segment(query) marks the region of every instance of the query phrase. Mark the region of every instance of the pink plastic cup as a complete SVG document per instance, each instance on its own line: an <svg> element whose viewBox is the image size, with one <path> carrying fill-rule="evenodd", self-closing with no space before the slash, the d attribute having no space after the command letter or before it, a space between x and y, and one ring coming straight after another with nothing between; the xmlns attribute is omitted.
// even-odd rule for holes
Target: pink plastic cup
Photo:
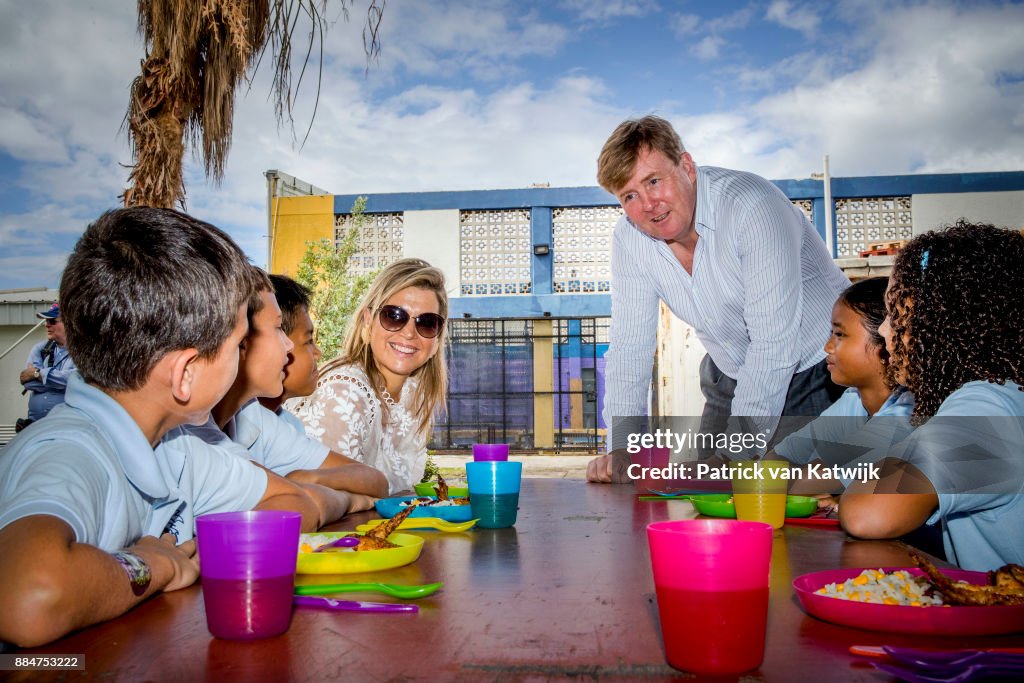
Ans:
<svg viewBox="0 0 1024 683"><path fill-rule="evenodd" d="M638 493L659 492L667 492L671 487L671 478L664 478L659 475L666 473L670 460L670 450L666 448L641 448L637 454L630 454L630 463L638 467L632 467L633 480L635 489ZM653 476L652 470L658 470L658 476Z"/></svg>
<svg viewBox="0 0 1024 683"><path fill-rule="evenodd" d="M508 444L473 444L473 458L475 462L490 461L507 461L509 454L509 448Z"/></svg>
<svg viewBox="0 0 1024 683"><path fill-rule="evenodd" d="M668 663L677 669L704 675L733 675L757 669L763 660L767 618L772 527L765 523L717 519L664 521L648 525L647 530L662 633Z"/></svg>
<svg viewBox="0 0 1024 683"><path fill-rule="evenodd" d="M207 623L210 633L218 638L243 640L265 638L281 634L288 629L292 611L292 597L296 567L301 517L297 512L267 510L203 515L196 519L198 550Z"/></svg>

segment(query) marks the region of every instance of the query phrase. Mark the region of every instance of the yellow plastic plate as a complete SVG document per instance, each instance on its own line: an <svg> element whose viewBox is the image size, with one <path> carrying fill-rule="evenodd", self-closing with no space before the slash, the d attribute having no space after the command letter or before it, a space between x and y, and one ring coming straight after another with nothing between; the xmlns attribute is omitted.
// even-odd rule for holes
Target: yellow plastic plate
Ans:
<svg viewBox="0 0 1024 683"><path fill-rule="evenodd" d="M314 553L299 552L297 563L297 574L344 574L376 571L400 567L414 562L420 555L424 541L422 537L409 534L394 533L387 539L400 547L369 551L345 551ZM352 534L352 532L335 532L337 533L301 534L300 544L305 541L307 536L326 536L333 539Z"/></svg>

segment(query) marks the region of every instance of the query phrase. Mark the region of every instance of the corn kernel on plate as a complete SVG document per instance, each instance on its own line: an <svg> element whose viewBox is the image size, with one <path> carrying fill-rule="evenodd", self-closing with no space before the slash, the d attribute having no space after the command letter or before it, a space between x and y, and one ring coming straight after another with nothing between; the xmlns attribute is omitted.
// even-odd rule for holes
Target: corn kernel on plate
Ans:
<svg viewBox="0 0 1024 683"><path fill-rule="evenodd" d="M946 606L917 568L856 568L825 571L802 575L793 581L793 587L804 611L814 617L839 625L867 630L935 635L991 635L1024 631L1024 606ZM942 570L954 580L977 584L987 584L986 573L957 570Z"/></svg>

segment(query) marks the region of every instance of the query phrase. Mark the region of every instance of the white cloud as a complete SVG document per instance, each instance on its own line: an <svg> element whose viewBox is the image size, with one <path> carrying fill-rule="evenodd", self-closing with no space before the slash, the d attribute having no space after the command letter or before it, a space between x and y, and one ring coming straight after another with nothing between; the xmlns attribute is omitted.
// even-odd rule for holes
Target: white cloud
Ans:
<svg viewBox="0 0 1024 683"><path fill-rule="evenodd" d="M754 17L751 7L744 7L729 14L706 20L696 14L675 14L669 18L669 27L678 38L689 38L694 36L705 35L689 47L689 52L703 62L718 59L729 42L723 35L745 28Z"/></svg>
<svg viewBox="0 0 1024 683"><path fill-rule="evenodd" d="M604 23L623 17L643 17L658 11L658 3L653 0L606 0L599 2L592 0L563 0L561 5L577 13L582 22Z"/></svg>
<svg viewBox="0 0 1024 683"><path fill-rule="evenodd" d="M674 34L678 37L685 37L695 34L702 19L698 15L690 14L676 14L671 16L669 22Z"/></svg>
<svg viewBox="0 0 1024 683"><path fill-rule="evenodd" d="M496 0L489 2L413 3L395 3L387 6L381 30L382 57L378 65L372 68L371 81L407 73L413 76L460 80L468 75L477 80L494 81L521 73L521 68L515 61L530 55L550 56L563 47L569 38L569 33L563 26L544 20L534 11L522 11L520 3ZM354 16L351 25L333 27L330 42L340 44L349 64L360 64L364 58L361 39L352 39L361 30Z"/></svg>
<svg viewBox="0 0 1024 683"><path fill-rule="evenodd" d="M58 163L67 160L67 150L55 131L50 126L50 122L44 119L31 116L26 112L0 105L0 148L15 159L30 159L34 161Z"/></svg>
<svg viewBox="0 0 1024 683"><path fill-rule="evenodd" d="M820 17L816 14L811 6L807 4L796 6L788 0L773 0L765 12L765 19L778 24L783 27L795 30L808 35L812 34L820 24Z"/></svg>
<svg viewBox="0 0 1024 683"><path fill-rule="evenodd" d="M896 5L883 12L863 2L841 44L802 46L767 64L727 61L730 32L750 25L750 7L707 21L676 14L667 28L708 60L721 58L720 71L706 71L710 83L724 94L713 105L696 111L668 101L672 89L659 89L655 100L622 96L622 83L590 77L579 59L559 68L542 59L572 52L584 37L509 1L477 3L389 3L385 12L382 62L364 77L360 12L330 28L319 110L306 146L297 150L287 129L278 130L270 101L267 63L236 102L235 135L222 187L208 184L196 159L187 160L188 209L228 230L258 264L265 260L265 169L276 168L338 194L510 188L548 181L553 186L595 185L595 158L603 141L620 120L655 109L674 122L699 163L748 169L773 178L806 177L829 152L836 175L1024 169L1024 51L1015 28L1024 25L1022 6ZM128 146L118 130L143 47L134 30L135 8L117 0L105 0L106 10L48 0L26 4L0 0L0 153L21 161L6 177L29 198L28 208L0 210L0 272L5 286L52 285L76 234L102 210L116 204L127 178ZM296 108L296 132L301 138L311 115L314 75L308 72ZM654 8L650 3L593 4L593 11L624 12ZM774 11L792 23L795 3ZM528 75L525 64L544 63Z"/></svg>
<svg viewBox="0 0 1024 683"><path fill-rule="evenodd" d="M775 133L778 139L797 153L813 157L829 151L837 174L1014 170L1024 169L1024 131L1018 118L1024 106L1024 92L1019 88L999 88L998 77L1003 71L1019 71L1024 59L1024 45L1009 27L1024 25L1024 7L1010 6L967 12L945 7L915 6L881 17L866 29L879 37L873 58L863 67L835 77L830 83L802 85L764 99L754 110L760 124ZM955 41L935 41L937 35L957 36Z"/></svg>
<svg viewBox="0 0 1024 683"><path fill-rule="evenodd" d="M88 211L84 214L73 207L51 204L43 204L22 213L10 213L0 214L0 242L5 246L0 252L0 272L4 281L11 287L56 286L71 248L84 227L97 216ZM5 283L0 288L9 288Z"/></svg>
<svg viewBox="0 0 1024 683"><path fill-rule="evenodd" d="M709 35L695 43L690 49L691 53L699 59L706 61L715 59L719 57L721 49L727 42L717 35Z"/></svg>
<svg viewBox="0 0 1024 683"><path fill-rule="evenodd" d="M747 6L725 15L708 20L705 23L707 30L715 34L725 33L745 28L751 21L755 15L752 7Z"/></svg>

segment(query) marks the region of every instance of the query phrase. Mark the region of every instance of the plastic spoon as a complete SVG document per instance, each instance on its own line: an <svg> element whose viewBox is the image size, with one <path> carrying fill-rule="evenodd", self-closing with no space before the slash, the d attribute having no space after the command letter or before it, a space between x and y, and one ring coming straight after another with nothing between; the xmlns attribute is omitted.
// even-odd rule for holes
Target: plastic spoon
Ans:
<svg viewBox="0 0 1024 683"><path fill-rule="evenodd" d="M854 645L849 648L851 654L867 657L884 658L891 658L905 663L923 666L939 664L956 664L972 660L978 655L1018 655L1024 662L1024 648L985 648L940 650L896 647L887 645L882 646Z"/></svg>
<svg viewBox="0 0 1024 683"><path fill-rule="evenodd" d="M411 613L418 612L419 608L414 604L399 604L336 600L331 598L316 596L297 596L293 598L294 605L341 611L358 611L384 613L404 612Z"/></svg>
<svg viewBox="0 0 1024 683"><path fill-rule="evenodd" d="M893 659L900 663L920 669L926 669L945 670L956 667L965 667L976 664L996 665L1007 664L1011 665L1024 666L1024 655L1020 654L972 650L946 651L931 651L887 646L883 646L883 650Z"/></svg>
<svg viewBox="0 0 1024 683"><path fill-rule="evenodd" d="M992 664L978 664L962 668L945 669L946 675L940 675L939 671L928 670L922 671L874 661L870 663L877 669L912 683L963 683L984 678L1007 677L1019 678L1024 672L1024 667L1019 666Z"/></svg>
<svg viewBox="0 0 1024 683"><path fill-rule="evenodd" d="M359 538L355 536L344 536L326 544L320 546L312 552L316 553L334 550L341 548L351 548L357 546L359 543Z"/></svg>
<svg viewBox="0 0 1024 683"><path fill-rule="evenodd" d="M477 523L478 519L469 520L465 522L457 523L450 522L436 517L408 517L399 524L398 529L435 529L444 532L460 532L465 531L473 527ZM374 520L356 527L357 531L365 532L383 523L388 520L379 519L381 520Z"/></svg>
<svg viewBox="0 0 1024 683"><path fill-rule="evenodd" d="M330 584L308 584L295 586L294 591L295 595L319 595L349 592L378 592L402 599L414 599L428 596L434 593L443 586L442 582L423 585L400 585L381 583L352 583Z"/></svg>

